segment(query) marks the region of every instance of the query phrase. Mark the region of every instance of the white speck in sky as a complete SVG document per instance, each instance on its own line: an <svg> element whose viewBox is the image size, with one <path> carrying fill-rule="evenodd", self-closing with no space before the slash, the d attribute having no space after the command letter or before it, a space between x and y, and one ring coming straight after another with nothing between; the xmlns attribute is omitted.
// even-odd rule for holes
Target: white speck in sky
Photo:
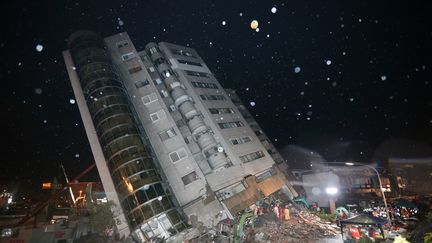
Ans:
<svg viewBox="0 0 432 243"><path fill-rule="evenodd" d="M277 8L276 7L272 7L271 10L272 13L276 13L277 12Z"/></svg>
<svg viewBox="0 0 432 243"><path fill-rule="evenodd" d="M297 66L297 67L294 68L294 72L297 73L299 73L301 70L301 68Z"/></svg>
<svg viewBox="0 0 432 243"><path fill-rule="evenodd" d="M81 156L79 154L75 154L75 158L79 158Z"/></svg>
<svg viewBox="0 0 432 243"><path fill-rule="evenodd" d="M226 21L222 21L222 25L225 26L226 25Z"/></svg>
<svg viewBox="0 0 432 243"><path fill-rule="evenodd" d="M256 104L256 103L252 101L251 103L250 101L250 104L253 108Z"/></svg>
<svg viewBox="0 0 432 243"><path fill-rule="evenodd" d="M258 28L256 28L255 31L258 32L261 30Z"/></svg>
<svg viewBox="0 0 432 243"><path fill-rule="evenodd" d="M37 44L36 47L36 51L41 52L43 49L43 45L39 44Z"/></svg>
<svg viewBox="0 0 432 243"><path fill-rule="evenodd" d="M331 65L332 61L331 63L331 60L327 60L326 63L327 65Z"/></svg>
<svg viewBox="0 0 432 243"><path fill-rule="evenodd" d="M350 98L349 101L352 102L354 101L354 98Z"/></svg>
<svg viewBox="0 0 432 243"><path fill-rule="evenodd" d="M382 75L381 78L382 81L384 81L388 78L384 75Z"/></svg>
<svg viewBox="0 0 432 243"><path fill-rule="evenodd" d="M39 95L41 95L43 91L42 90L41 88L36 88L34 92Z"/></svg>
<svg viewBox="0 0 432 243"><path fill-rule="evenodd" d="M76 100L71 98L69 102L71 103L69 104L75 104L76 101L74 101Z"/></svg>

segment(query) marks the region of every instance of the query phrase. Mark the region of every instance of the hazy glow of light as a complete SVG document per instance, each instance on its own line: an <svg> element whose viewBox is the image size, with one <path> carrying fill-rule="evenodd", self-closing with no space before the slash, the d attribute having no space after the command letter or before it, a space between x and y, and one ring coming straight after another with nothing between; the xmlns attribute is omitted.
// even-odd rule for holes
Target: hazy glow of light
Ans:
<svg viewBox="0 0 432 243"><path fill-rule="evenodd" d="M329 187L327 188L326 189L326 193L330 195L333 195L337 193L338 191L339 190L335 187Z"/></svg>

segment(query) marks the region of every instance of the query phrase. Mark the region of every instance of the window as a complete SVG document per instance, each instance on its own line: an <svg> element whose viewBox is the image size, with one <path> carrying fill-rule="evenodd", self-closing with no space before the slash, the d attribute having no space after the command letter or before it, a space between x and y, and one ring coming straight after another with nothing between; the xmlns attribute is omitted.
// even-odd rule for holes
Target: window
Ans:
<svg viewBox="0 0 432 243"><path fill-rule="evenodd" d="M139 80L141 81L136 81L135 84L135 86L137 89L145 86L149 84L149 81L147 80Z"/></svg>
<svg viewBox="0 0 432 243"><path fill-rule="evenodd" d="M179 50L171 49L171 51L173 54L185 56L190 57L195 57L192 53L188 52L189 51Z"/></svg>
<svg viewBox="0 0 432 243"><path fill-rule="evenodd" d="M232 122L218 123L218 124L221 129L233 128L238 127L243 127L244 125L243 123L239 121L234 121L236 122Z"/></svg>
<svg viewBox="0 0 432 243"><path fill-rule="evenodd" d="M242 162L245 163L253 161L260 158L264 157L264 153L262 151L258 151L256 152L255 152L241 156L239 157Z"/></svg>
<svg viewBox="0 0 432 243"><path fill-rule="evenodd" d="M244 137L234 138L230 139L230 142L234 145L242 144L247 143L252 141L252 138L249 136L242 136Z"/></svg>
<svg viewBox="0 0 432 243"><path fill-rule="evenodd" d="M147 105L157 100L157 96L156 93L152 93L148 95L142 97L143 104L146 105Z"/></svg>
<svg viewBox="0 0 432 243"><path fill-rule="evenodd" d="M134 67L128 69L129 74L133 74L142 70L142 67L141 66L138 66Z"/></svg>
<svg viewBox="0 0 432 243"><path fill-rule="evenodd" d="M192 172L186 175L181 178L185 186L189 184L198 179L198 177L195 171Z"/></svg>
<svg viewBox="0 0 432 243"><path fill-rule="evenodd" d="M201 77L203 77L210 78L210 74L208 73L200 72L185 70L186 74L190 76Z"/></svg>
<svg viewBox="0 0 432 243"><path fill-rule="evenodd" d="M258 174L255 179L257 183L264 181L266 179L267 179L276 174L276 170L273 169L275 168L271 168L269 169L263 173L262 172L259 176Z"/></svg>
<svg viewBox="0 0 432 243"><path fill-rule="evenodd" d="M156 111L158 112L152 113L151 112L150 117L153 122L155 122L166 117L165 111L161 109L162 110Z"/></svg>
<svg viewBox="0 0 432 243"><path fill-rule="evenodd" d="M166 98L167 96L168 98L168 94L169 95L167 91L162 89L160 92L161 92L161 96Z"/></svg>
<svg viewBox="0 0 432 243"><path fill-rule="evenodd" d="M174 112L176 109L175 105L169 105L168 109L169 109L170 112Z"/></svg>
<svg viewBox="0 0 432 243"><path fill-rule="evenodd" d="M116 42L117 48L120 48L125 47L129 45L128 41L125 40L117 43Z"/></svg>
<svg viewBox="0 0 432 243"><path fill-rule="evenodd" d="M200 95L200 98L203 100L225 100L225 97L222 95Z"/></svg>
<svg viewBox="0 0 432 243"><path fill-rule="evenodd" d="M214 89L218 89L217 85L213 83L197 82L191 82L193 87L198 88L205 88Z"/></svg>
<svg viewBox="0 0 432 243"><path fill-rule="evenodd" d="M158 85L162 83L161 79L160 78L156 78L154 81L155 85Z"/></svg>
<svg viewBox="0 0 432 243"><path fill-rule="evenodd" d="M235 113L233 109L229 108L209 108L210 113L213 114L230 114Z"/></svg>
<svg viewBox="0 0 432 243"><path fill-rule="evenodd" d="M200 63L190 61L179 59L176 60L181 64L191 65L196 66L202 66L202 64Z"/></svg>
<svg viewBox="0 0 432 243"><path fill-rule="evenodd" d="M187 154L184 148L182 148L180 149L170 153L169 156L172 162L174 163L179 161L188 156L187 155Z"/></svg>
<svg viewBox="0 0 432 243"><path fill-rule="evenodd" d="M258 130L254 132L256 133L255 134L258 136L264 133L263 132L262 130Z"/></svg>
<svg viewBox="0 0 432 243"><path fill-rule="evenodd" d="M263 139L262 141L261 139L261 143L265 146L269 146L270 144L270 143L267 139Z"/></svg>
<svg viewBox="0 0 432 243"><path fill-rule="evenodd" d="M157 52L157 51L156 47L151 47L150 49L150 53L153 54Z"/></svg>
<svg viewBox="0 0 432 243"><path fill-rule="evenodd" d="M123 61L129 60L135 57L135 54L132 52L128 52L130 53L127 53L121 56Z"/></svg>
<svg viewBox="0 0 432 243"><path fill-rule="evenodd" d="M176 136L177 135L174 129L175 128L171 128L169 129L159 133L159 135L162 141L164 141L168 139Z"/></svg>

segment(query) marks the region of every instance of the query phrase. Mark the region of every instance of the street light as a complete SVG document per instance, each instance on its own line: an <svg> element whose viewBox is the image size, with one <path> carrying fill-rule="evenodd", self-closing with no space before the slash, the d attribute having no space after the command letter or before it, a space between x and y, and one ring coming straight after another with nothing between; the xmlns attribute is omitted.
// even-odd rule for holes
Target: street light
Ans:
<svg viewBox="0 0 432 243"><path fill-rule="evenodd" d="M327 187L326 190L326 192L329 196L329 205L330 213L335 213L335 207L336 209L335 204L334 196L338 191L339 190L335 187Z"/></svg>
<svg viewBox="0 0 432 243"><path fill-rule="evenodd" d="M326 188L326 193L330 195L335 195L338 191L339 190L335 187L330 187Z"/></svg>
<svg viewBox="0 0 432 243"><path fill-rule="evenodd" d="M366 164L362 164L350 162L346 162L345 165L350 166L363 166L371 169L376 173L378 178L379 184L380 189L384 204L387 216L388 222L391 226L391 222L390 215L388 209L388 208L385 195L383 186L382 185L382 181L379 173L375 168L371 166ZM335 162L333 163L337 163L339 162Z"/></svg>
<svg viewBox="0 0 432 243"><path fill-rule="evenodd" d="M358 166L364 166L373 170L377 175L379 183L380 189L382 195L385 208L387 216L388 221L391 226L391 222L390 215L388 209L388 208L385 195L383 186L382 185L382 181L379 172L373 167L369 165L363 164L358 164ZM355 165L357 164L351 163L349 163ZM349 165L348 163L345 164Z"/></svg>

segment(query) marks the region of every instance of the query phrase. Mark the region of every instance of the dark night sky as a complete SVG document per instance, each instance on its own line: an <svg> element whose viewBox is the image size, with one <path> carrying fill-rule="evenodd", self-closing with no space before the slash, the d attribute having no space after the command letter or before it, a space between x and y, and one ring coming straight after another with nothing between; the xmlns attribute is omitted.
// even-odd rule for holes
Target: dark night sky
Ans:
<svg viewBox="0 0 432 243"><path fill-rule="evenodd" d="M432 8L428 1L216 1L110 1L10 1L1 7L2 31L0 38L0 67L3 140L0 165L0 185L18 183L22 188L39 188L41 180L48 180L59 173L59 163L63 162L71 177L87 167L93 160L77 106L69 102L73 95L61 54L66 47L66 39L72 32L82 29L93 30L106 37L127 30L138 49L151 41L166 41L190 46L196 49L224 87L236 89L245 103L256 102L250 109L269 136L279 148L292 144L315 142L324 136L340 141L365 141L373 147L387 139L396 138L410 139L432 144L432 68L431 55L432 31L430 17ZM250 21L258 19L260 31L256 32L249 27ZM38 44L44 47L39 53L35 48ZM276 6L277 12L272 14L271 8ZM295 67L300 67L300 73L295 72Z"/></svg>

